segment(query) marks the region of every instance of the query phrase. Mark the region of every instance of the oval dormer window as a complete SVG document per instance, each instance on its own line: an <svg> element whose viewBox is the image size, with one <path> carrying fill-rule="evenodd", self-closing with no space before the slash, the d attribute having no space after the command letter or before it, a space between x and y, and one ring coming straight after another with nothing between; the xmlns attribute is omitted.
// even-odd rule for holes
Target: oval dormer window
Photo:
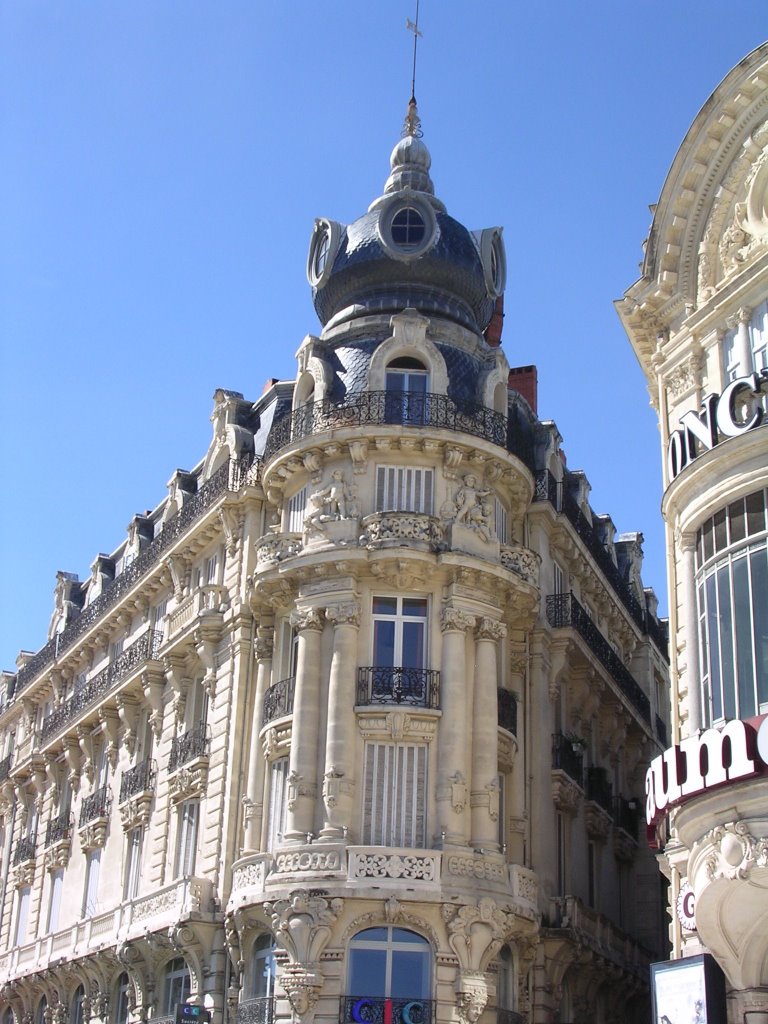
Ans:
<svg viewBox="0 0 768 1024"><path fill-rule="evenodd" d="M405 199L401 196L395 196L381 208L378 225L379 233L383 246L390 256L400 259L411 259L423 255L434 243L437 236L437 226L434 213L430 205L415 198Z"/></svg>
<svg viewBox="0 0 768 1024"><path fill-rule="evenodd" d="M330 274L339 246L341 234L340 226L335 222L322 218L317 218L310 243L307 264L307 276L311 285L316 288L322 287L326 282Z"/></svg>

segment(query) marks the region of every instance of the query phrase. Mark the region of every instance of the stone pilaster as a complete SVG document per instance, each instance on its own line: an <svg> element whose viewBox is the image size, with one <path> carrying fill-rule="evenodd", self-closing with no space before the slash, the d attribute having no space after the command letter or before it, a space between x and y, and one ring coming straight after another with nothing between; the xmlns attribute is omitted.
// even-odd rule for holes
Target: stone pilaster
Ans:
<svg viewBox="0 0 768 1024"><path fill-rule="evenodd" d="M479 621L476 631L476 651L472 726L473 730L471 792L471 846L498 851L498 737L497 714L497 646L507 633L503 623L483 616Z"/></svg>
<svg viewBox="0 0 768 1024"><path fill-rule="evenodd" d="M320 671L323 619L319 609L311 608L293 613L290 623L298 629L298 649L291 745L290 751L285 839L290 842L305 842L307 835L313 832L317 781L318 724L320 720Z"/></svg>
<svg viewBox="0 0 768 1024"><path fill-rule="evenodd" d="M468 794L468 771L467 767L468 729L466 710L466 631L475 625L475 618L457 609L449 607L442 611L441 705L443 713L439 726L437 807L439 838L443 845L466 845L468 841L469 823L466 809Z"/></svg>
<svg viewBox="0 0 768 1024"><path fill-rule="evenodd" d="M246 795L244 799L245 809L245 823L244 852L254 852L260 849L262 825L263 798L265 767L259 736L262 720L264 698L271 679L274 641L274 628L270 626L258 628L255 644L255 651L257 662L256 687L252 714Z"/></svg>

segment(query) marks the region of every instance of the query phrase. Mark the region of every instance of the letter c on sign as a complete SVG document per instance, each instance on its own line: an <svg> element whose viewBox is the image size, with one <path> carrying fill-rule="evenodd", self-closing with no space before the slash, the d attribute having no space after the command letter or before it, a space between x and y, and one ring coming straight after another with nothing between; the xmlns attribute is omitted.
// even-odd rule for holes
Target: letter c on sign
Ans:
<svg viewBox="0 0 768 1024"><path fill-rule="evenodd" d="M411 1012L411 1008L417 1007L422 1008L422 1004L417 1001L412 1001L405 1004L401 1011L401 1016L403 1024L415 1024L410 1014Z"/></svg>
<svg viewBox="0 0 768 1024"><path fill-rule="evenodd" d="M360 999L355 1002L352 1007L352 1017L356 1024L366 1024L366 1019L363 1017L361 1012L363 1007L373 1005L370 999Z"/></svg>

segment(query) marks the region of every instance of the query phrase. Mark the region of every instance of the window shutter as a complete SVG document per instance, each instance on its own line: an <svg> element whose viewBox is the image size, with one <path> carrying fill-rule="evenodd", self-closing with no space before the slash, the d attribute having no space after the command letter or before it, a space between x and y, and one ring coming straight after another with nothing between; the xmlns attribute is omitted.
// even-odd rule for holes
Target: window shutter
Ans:
<svg viewBox="0 0 768 1024"><path fill-rule="evenodd" d="M307 490L306 486L289 499L288 532L303 533L306 507Z"/></svg>
<svg viewBox="0 0 768 1024"><path fill-rule="evenodd" d="M378 466L376 477L376 511L407 511L433 514L433 470L424 467Z"/></svg>
<svg viewBox="0 0 768 1024"><path fill-rule="evenodd" d="M505 544L509 543L508 524L508 515L505 508L498 498L494 498L494 503L495 525L495 530L498 538L501 543Z"/></svg>
<svg viewBox="0 0 768 1024"><path fill-rule="evenodd" d="M273 850L280 845L285 826L287 778L289 762L287 756L271 762L270 769L270 793L268 827L268 849Z"/></svg>
<svg viewBox="0 0 768 1024"><path fill-rule="evenodd" d="M366 747L363 830L364 842L370 845L417 847L424 846L426 827L427 746L404 744L369 743Z"/></svg>

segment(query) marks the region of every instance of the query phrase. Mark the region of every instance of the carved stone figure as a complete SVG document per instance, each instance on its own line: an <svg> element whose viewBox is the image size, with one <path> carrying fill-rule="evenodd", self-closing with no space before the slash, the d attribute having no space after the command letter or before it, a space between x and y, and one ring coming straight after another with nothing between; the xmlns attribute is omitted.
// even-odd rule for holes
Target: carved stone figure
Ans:
<svg viewBox="0 0 768 1024"><path fill-rule="evenodd" d="M304 523L305 528L308 532L314 530L322 531L323 525L328 522L355 518L359 517L359 505L356 486L345 483L343 471L337 469L333 471L330 483L325 487L312 493L309 497L311 510L305 518Z"/></svg>
<svg viewBox="0 0 768 1024"><path fill-rule="evenodd" d="M491 490L481 486L476 475L468 472L464 477L462 485L457 491L453 499L449 499L441 506L440 515L443 520L462 525L474 531L485 541L489 541L494 537L491 522L493 507Z"/></svg>

